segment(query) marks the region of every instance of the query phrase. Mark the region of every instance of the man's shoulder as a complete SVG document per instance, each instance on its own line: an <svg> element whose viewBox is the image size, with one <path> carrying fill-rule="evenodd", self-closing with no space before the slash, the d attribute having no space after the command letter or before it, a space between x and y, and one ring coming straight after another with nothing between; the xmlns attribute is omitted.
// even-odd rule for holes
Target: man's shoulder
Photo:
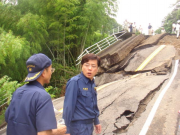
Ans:
<svg viewBox="0 0 180 135"><path fill-rule="evenodd" d="M32 84L26 84L20 87L17 90L22 90L23 89L23 90L29 90L29 89L32 89L32 91L38 91L38 90L41 90L42 88L39 87L35 85L32 85ZM44 89L44 88L43 89Z"/></svg>
<svg viewBox="0 0 180 135"><path fill-rule="evenodd" d="M79 73L78 75L74 76L70 79L68 80L71 81L78 81L81 77Z"/></svg>
<svg viewBox="0 0 180 135"><path fill-rule="evenodd" d="M33 93L40 94L42 97L44 95L45 96L49 95L45 90L44 88L41 88L35 85L26 84L22 86L18 88L17 88L16 92L28 91L26 92L29 94L35 94Z"/></svg>

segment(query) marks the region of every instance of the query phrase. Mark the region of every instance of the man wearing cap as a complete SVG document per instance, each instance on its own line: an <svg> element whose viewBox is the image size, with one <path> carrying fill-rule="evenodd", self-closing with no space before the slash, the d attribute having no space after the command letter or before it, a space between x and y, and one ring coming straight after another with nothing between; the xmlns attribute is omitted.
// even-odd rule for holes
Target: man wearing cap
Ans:
<svg viewBox="0 0 180 135"><path fill-rule="evenodd" d="M7 123L7 135L61 135L65 133L66 131L66 127L62 125L57 128L57 124L50 95L46 92L43 86L44 84L48 84L50 82L51 76L51 75L54 70L52 67L52 61L45 55L41 53L37 54L34 54L27 60L26 64L28 72L28 74L25 80L25 81L30 83L24 85L16 90L13 94L11 102L5 113L5 119Z"/></svg>
<svg viewBox="0 0 180 135"><path fill-rule="evenodd" d="M67 130L66 134L75 135L92 135L94 127L95 125L95 129L96 133L100 134L101 132L101 126L98 118L99 116L99 110L97 104L97 93L95 88L94 77L96 74L100 65L100 58L94 54L86 54L88 55L83 56L81 63L82 67L82 72L78 75L73 77L67 82L66 89L64 104L63 111L63 118L67 127Z"/></svg>

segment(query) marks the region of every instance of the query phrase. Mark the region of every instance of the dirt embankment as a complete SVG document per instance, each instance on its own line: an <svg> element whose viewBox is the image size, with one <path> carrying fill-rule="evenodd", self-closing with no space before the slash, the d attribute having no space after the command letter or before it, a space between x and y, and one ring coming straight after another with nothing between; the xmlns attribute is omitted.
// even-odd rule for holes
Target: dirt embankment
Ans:
<svg viewBox="0 0 180 135"><path fill-rule="evenodd" d="M180 48L180 36L177 40L176 35L168 35L166 36L160 40L159 41L157 44L158 45L172 45L177 49L179 50Z"/></svg>

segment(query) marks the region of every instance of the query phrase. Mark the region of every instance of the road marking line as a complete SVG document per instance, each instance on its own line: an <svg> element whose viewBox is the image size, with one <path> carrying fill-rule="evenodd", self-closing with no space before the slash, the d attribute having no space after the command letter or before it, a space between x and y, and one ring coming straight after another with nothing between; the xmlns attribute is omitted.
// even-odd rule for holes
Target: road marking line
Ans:
<svg viewBox="0 0 180 135"><path fill-rule="evenodd" d="M62 108L59 110L58 111L62 113L63 112L63 108Z"/></svg>
<svg viewBox="0 0 180 135"><path fill-rule="evenodd" d="M152 59L153 58L166 46L164 45L162 45L159 47L145 59L145 61L134 71L138 71L143 69Z"/></svg>
<svg viewBox="0 0 180 135"><path fill-rule="evenodd" d="M63 113L63 108L62 108L58 110L59 112L60 113L56 115L56 117Z"/></svg>
<svg viewBox="0 0 180 135"><path fill-rule="evenodd" d="M156 55L167 45L162 45L159 47L144 60L144 62L134 71L139 71L143 69ZM138 76L140 74L137 74L132 76L129 78L134 78Z"/></svg>
<svg viewBox="0 0 180 135"><path fill-rule="evenodd" d="M151 123L155 114L162 99L164 95L170 86L175 77L177 73L178 66L179 60L176 60L175 63L174 71L173 74L165 88L163 89L155 103L146 121L139 135L146 135L146 134Z"/></svg>

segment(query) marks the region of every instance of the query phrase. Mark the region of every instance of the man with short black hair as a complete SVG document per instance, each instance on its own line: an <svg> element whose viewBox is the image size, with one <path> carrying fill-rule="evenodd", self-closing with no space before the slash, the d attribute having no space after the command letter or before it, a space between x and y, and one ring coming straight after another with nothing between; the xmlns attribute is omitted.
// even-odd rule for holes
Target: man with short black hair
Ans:
<svg viewBox="0 0 180 135"><path fill-rule="evenodd" d="M67 82L64 102L63 113L63 118L67 127L67 131L66 134L75 135L92 135L93 133L93 129L94 129L93 125L95 125L95 129L96 133L100 134L101 132L101 126L98 118L99 114L99 110L97 104L97 92L95 87L94 78L97 72L100 65L100 58L94 54L86 54L82 59L81 63L82 67L82 72L78 75L73 77Z"/></svg>
<svg viewBox="0 0 180 135"><path fill-rule="evenodd" d="M133 31L133 23L130 23L129 27L130 31L131 34Z"/></svg>
<svg viewBox="0 0 180 135"><path fill-rule="evenodd" d="M26 64L28 72L28 74L25 80L25 82L29 82L30 83L24 85L16 90L13 94L13 96L10 104L6 111L5 115L5 119L7 123L7 135L63 135L66 131L66 127L62 125L57 129L57 124L53 107L52 101L50 96L45 90L43 86L45 84L46 84L50 83L51 75L54 71L55 70L52 66L52 61L45 55L41 53L37 54L33 54L27 61Z"/></svg>
<svg viewBox="0 0 180 135"><path fill-rule="evenodd" d="M149 22L148 31L148 35L152 35L152 27L150 23Z"/></svg>

